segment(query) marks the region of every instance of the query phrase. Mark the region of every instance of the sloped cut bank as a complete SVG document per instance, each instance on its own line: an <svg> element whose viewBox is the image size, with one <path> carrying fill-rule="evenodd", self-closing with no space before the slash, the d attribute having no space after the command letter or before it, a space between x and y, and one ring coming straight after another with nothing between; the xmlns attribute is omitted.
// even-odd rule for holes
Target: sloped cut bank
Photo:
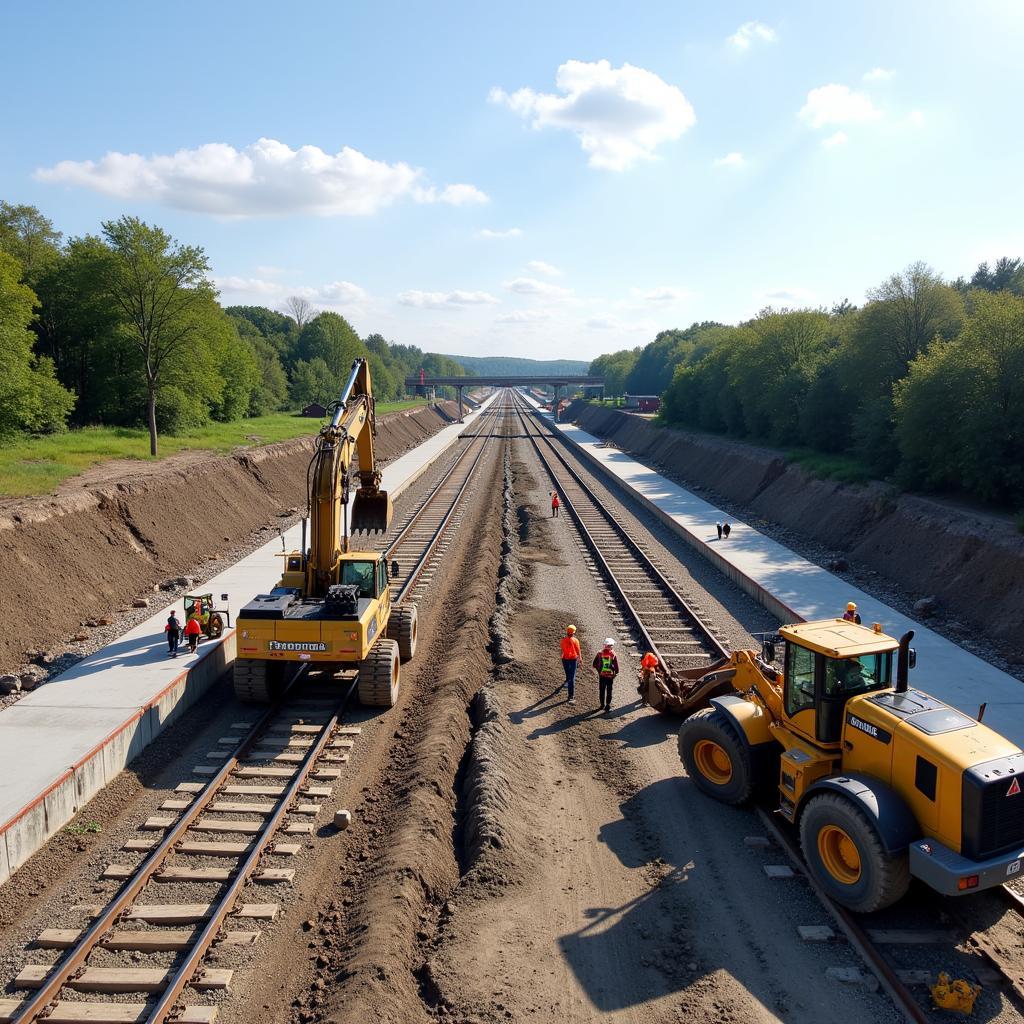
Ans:
<svg viewBox="0 0 1024 1024"><path fill-rule="evenodd" d="M203 560L248 539L251 534L290 508L304 507L307 469L318 424L310 419L310 436L221 456L200 454L147 468L145 476L130 473L98 486L63 495L0 502L0 591L3 595L3 628L0 632L0 672L20 665L28 648L45 648L70 638L84 619L108 615L169 576L185 572ZM378 426L378 453L388 462L449 424L432 406L385 416Z"/></svg>
<svg viewBox="0 0 1024 1024"><path fill-rule="evenodd" d="M889 580L913 598L935 595L947 614L1015 647L1019 665L1023 661L1018 626L1024 618L1024 538L1009 522L993 516L974 514L914 495L895 495L881 483L860 486L815 479L770 449L657 426L640 416L577 402L568 413L585 431L609 441L684 485L700 485L784 527L841 552Z"/></svg>

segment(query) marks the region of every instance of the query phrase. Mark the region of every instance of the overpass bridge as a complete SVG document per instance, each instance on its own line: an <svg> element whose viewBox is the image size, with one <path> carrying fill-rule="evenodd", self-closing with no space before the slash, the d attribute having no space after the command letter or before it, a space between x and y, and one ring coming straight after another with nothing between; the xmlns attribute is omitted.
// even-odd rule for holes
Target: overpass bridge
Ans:
<svg viewBox="0 0 1024 1024"><path fill-rule="evenodd" d="M526 387L540 385L554 387L554 403L555 417L557 421L557 408L560 388L600 388L603 397L604 378L599 376L575 375L521 375L499 376L428 376L422 374L405 378L405 386L411 394L416 387L453 387L457 389L459 408L459 422L463 420L463 389L469 387Z"/></svg>

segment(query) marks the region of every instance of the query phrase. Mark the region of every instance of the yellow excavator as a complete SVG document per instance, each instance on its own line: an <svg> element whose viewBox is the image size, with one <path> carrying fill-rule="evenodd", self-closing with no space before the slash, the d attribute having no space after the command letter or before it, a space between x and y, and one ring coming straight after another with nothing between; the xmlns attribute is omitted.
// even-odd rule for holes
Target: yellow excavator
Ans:
<svg viewBox="0 0 1024 1024"><path fill-rule="evenodd" d="M690 779L703 792L727 804L743 804L760 788L773 792L779 815L798 827L802 852L811 875L835 901L858 912L871 912L898 901L914 876L941 893L954 896L976 892L1019 877L1024 861L1024 751L983 724L909 685L909 671L916 662L911 630L898 640L883 634L879 623L869 628L839 618L786 625L763 641L761 651L735 651L709 667L675 674L644 673L640 695L660 709L688 715L678 733L679 755Z"/></svg>
<svg viewBox="0 0 1024 1024"><path fill-rule="evenodd" d="M387 562L381 551L351 550L349 531L379 532L389 528L393 512L391 499L381 487L382 475L376 464L373 439L376 432L375 405L367 360L357 357L334 409L331 421L320 430L307 474L308 516L302 521L300 550L283 551L284 570L277 585L267 594L258 595L240 610L236 620L235 692L242 701L269 703L282 688L288 668L304 663L326 672L338 680L356 681L360 702L373 706L394 707L399 689L400 664L414 657L417 641L417 608L410 601L392 607ZM355 487L350 524L347 510L353 482ZM353 481L352 462L357 453L359 466Z"/></svg>

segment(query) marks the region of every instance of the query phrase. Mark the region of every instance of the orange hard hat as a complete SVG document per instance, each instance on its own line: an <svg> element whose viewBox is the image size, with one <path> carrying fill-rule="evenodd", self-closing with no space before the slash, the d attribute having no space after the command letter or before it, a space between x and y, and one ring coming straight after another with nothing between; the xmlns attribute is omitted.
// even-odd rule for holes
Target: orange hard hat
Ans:
<svg viewBox="0 0 1024 1024"><path fill-rule="evenodd" d="M577 628L574 624L569 624L566 628L566 632L571 634L576 632Z"/></svg>
<svg viewBox="0 0 1024 1024"><path fill-rule="evenodd" d="M857 607L856 603L851 601L846 606L847 611L855 611Z"/></svg>

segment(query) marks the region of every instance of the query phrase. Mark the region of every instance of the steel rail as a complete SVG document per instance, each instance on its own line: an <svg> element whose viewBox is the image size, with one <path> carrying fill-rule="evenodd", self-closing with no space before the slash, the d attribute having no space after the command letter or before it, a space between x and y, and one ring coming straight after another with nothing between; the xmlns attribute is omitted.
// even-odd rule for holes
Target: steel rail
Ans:
<svg viewBox="0 0 1024 1024"><path fill-rule="evenodd" d="M642 619L642 615L633 605L572 501L567 492L540 448L538 438L542 439L551 453L571 476L576 484L623 542L636 561L655 577L669 599L675 602L689 619L702 641L712 648L718 657L727 657L727 652L700 617L626 530L608 511L594 492L554 445L551 437L541 432L532 415L528 420L517 397L515 408L525 431L553 482L557 486L589 548L598 561L620 600L630 614L652 652L657 656L662 666L668 669L668 660L662 656ZM538 433L534 434L530 429L531 424L538 427Z"/></svg>
<svg viewBox="0 0 1024 1024"><path fill-rule="evenodd" d="M221 768L198 794L181 817L168 831L162 840L83 934L37 990L19 1009L11 1024L29 1024L40 1019L40 1014L81 967L119 916L128 908L167 858L187 830L212 801L241 759L255 743L267 725L280 711L291 688L308 666L301 666L278 702L268 707L231 753Z"/></svg>
<svg viewBox="0 0 1024 1024"><path fill-rule="evenodd" d="M805 878L818 899L910 1024L931 1024L931 1020L921 1007L908 988L884 958L851 911L834 902L808 872L800 854L791 837L785 833L763 808L758 807L757 812L763 823L790 860Z"/></svg>
<svg viewBox="0 0 1024 1024"><path fill-rule="evenodd" d="M352 682L331 718L324 725L315 744L307 750L307 754L271 816L260 833L227 889L217 901L216 908L184 960L177 968L157 1002L146 1017L146 1024L164 1024L174 1008L178 998L192 979L193 975L216 938L226 918L234 909L235 901L259 865L264 853L291 807L293 801L304 785L316 762L330 738L355 685Z"/></svg>
<svg viewBox="0 0 1024 1024"><path fill-rule="evenodd" d="M397 547L405 541L407 535L436 500L452 474L478 442L481 442L467 471L466 476L452 500L450 506L425 547L421 552L409 576L404 580L393 601L395 607L403 600L414 585L460 504L487 447L487 442L493 438L500 414L507 414L508 408L504 403L499 409L495 407L486 436L480 431L471 436L471 441L434 487L409 521L388 545L384 552L385 558L390 558Z"/></svg>

